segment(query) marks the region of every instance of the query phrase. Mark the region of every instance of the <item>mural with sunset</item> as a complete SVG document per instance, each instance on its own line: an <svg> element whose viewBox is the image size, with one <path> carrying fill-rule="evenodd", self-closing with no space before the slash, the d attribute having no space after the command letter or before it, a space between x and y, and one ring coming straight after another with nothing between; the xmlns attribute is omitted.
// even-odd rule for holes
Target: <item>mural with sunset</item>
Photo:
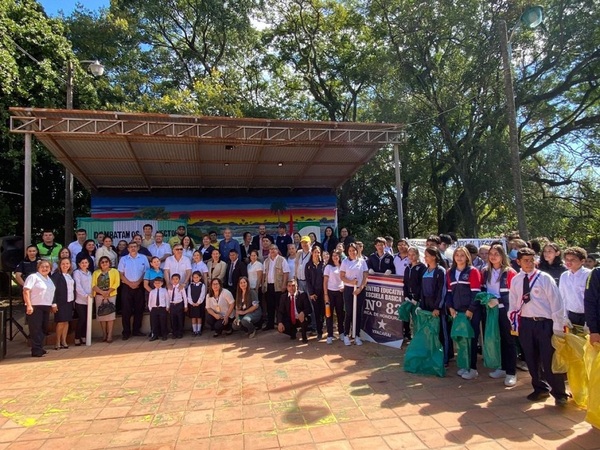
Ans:
<svg viewBox="0 0 600 450"><path fill-rule="evenodd" d="M279 223L285 223L289 231L297 230L300 224L318 222L322 232L327 225L336 228L336 197L332 194L324 194L318 190L298 190L278 195L270 191L251 192L234 190L214 193L204 191L199 193L170 193L149 195L145 193L112 195L107 193L92 196L91 216L95 219L136 219L159 220L179 219L186 220L188 224L188 232L196 238L211 230L216 230L220 236L225 227L231 228L235 237L241 237L244 231L255 233L259 224L266 224L269 233L275 233Z"/></svg>

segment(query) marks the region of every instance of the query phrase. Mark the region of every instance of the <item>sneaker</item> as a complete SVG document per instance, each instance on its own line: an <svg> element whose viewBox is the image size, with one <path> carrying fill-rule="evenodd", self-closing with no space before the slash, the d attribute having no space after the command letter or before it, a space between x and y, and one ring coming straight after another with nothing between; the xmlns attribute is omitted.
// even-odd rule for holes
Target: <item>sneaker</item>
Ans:
<svg viewBox="0 0 600 450"><path fill-rule="evenodd" d="M360 346L364 345L363 344L362 340L357 336L355 339L355 345Z"/></svg>
<svg viewBox="0 0 600 450"><path fill-rule="evenodd" d="M528 371L528 367L526 362L521 360L518 360L516 364L516 366L519 370L524 371Z"/></svg>
<svg viewBox="0 0 600 450"><path fill-rule="evenodd" d="M469 371L466 369L460 369L457 371L457 375L461 377L467 372Z"/></svg>
<svg viewBox="0 0 600 450"><path fill-rule="evenodd" d="M508 375L505 377L504 384L504 385L508 387L512 387L516 385L517 379L516 375Z"/></svg>
<svg viewBox="0 0 600 450"><path fill-rule="evenodd" d="M478 377L478 373L477 370L471 369L467 371L462 375L462 378L466 380L470 380L474 379Z"/></svg>
<svg viewBox="0 0 600 450"><path fill-rule="evenodd" d="M343 340L344 344L344 345L349 346L351 345L351 342L348 336L344 336Z"/></svg>
<svg viewBox="0 0 600 450"><path fill-rule="evenodd" d="M333 340L333 338L331 337L327 337L326 343L328 344L332 344Z"/></svg>
<svg viewBox="0 0 600 450"><path fill-rule="evenodd" d="M496 370L490 373L489 372L489 377L493 378L494 379L500 379L506 377L506 371L500 369L496 369Z"/></svg>

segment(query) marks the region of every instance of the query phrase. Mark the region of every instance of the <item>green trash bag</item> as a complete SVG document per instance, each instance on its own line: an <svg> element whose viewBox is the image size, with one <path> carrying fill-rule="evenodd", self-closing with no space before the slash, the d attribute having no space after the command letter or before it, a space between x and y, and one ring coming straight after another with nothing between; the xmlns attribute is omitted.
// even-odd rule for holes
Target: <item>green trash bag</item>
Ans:
<svg viewBox="0 0 600 450"><path fill-rule="evenodd" d="M454 341L457 355L456 361L459 368L468 370L470 369L471 347L471 340L474 336L474 331L468 318L465 313L458 312L453 320L451 331L451 337Z"/></svg>
<svg viewBox="0 0 600 450"><path fill-rule="evenodd" d="M485 333L483 339L483 358L484 366L491 369L498 369L502 367L501 352L501 348L499 324L499 316L498 299L492 294L481 292L476 295L475 300L479 302L486 307L486 317ZM505 314L507 313L504 309L501 313Z"/></svg>
<svg viewBox="0 0 600 450"><path fill-rule="evenodd" d="M414 314L416 307L410 300L404 300L398 308L398 316L399 320L406 322L410 322L411 318Z"/></svg>
<svg viewBox="0 0 600 450"><path fill-rule="evenodd" d="M404 360L404 369L406 372L430 375L435 375L441 377L445 377L444 357L442 345L439 339L440 322L440 318L433 316L431 312L417 309L414 319L415 323L415 333L411 342L407 349Z"/></svg>

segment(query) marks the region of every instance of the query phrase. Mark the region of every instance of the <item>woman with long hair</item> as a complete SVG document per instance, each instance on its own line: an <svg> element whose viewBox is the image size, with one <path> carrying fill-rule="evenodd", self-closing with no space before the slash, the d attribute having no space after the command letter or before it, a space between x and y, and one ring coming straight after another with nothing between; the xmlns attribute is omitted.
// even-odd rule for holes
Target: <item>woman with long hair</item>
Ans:
<svg viewBox="0 0 600 450"><path fill-rule="evenodd" d="M96 250L95 241L92 239L87 239L82 246L82 250L76 257L76 263L79 264L79 262L82 258L86 258L89 263L89 267L92 272L95 268L95 254Z"/></svg>
<svg viewBox="0 0 600 450"><path fill-rule="evenodd" d="M323 321L325 313L324 292L323 274L324 270L324 265L321 256L321 248L315 244L311 251L311 260L306 263L305 270L307 293L313 309L317 334L317 340L321 340L323 333Z"/></svg>
<svg viewBox="0 0 600 450"><path fill-rule="evenodd" d="M418 247L409 247L407 252L408 264L405 269L403 275L403 285L404 301L411 301L415 304L418 305L421 299L422 278L427 266L420 261L420 253ZM412 339L410 322L403 322L404 338L408 341Z"/></svg>
<svg viewBox="0 0 600 450"><path fill-rule="evenodd" d="M422 277L420 308L424 310L432 312L433 316L440 318L440 341L442 345L444 354L444 365L447 365L452 351L451 349L450 334L447 321L447 317L445 305L446 283L446 271L443 266L443 259L441 254L436 247L430 246L425 249L425 259L426 269Z"/></svg>
<svg viewBox="0 0 600 450"><path fill-rule="evenodd" d="M210 260L212 256L212 252L216 249L211 243L210 235L206 234L205 233L202 237L202 246L198 249L202 255L202 259L205 263Z"/></svg>
<svg viewBox="0 0 600 450"><path fill-rule="evenodd" d="M542 253L538 267L539 270L550 274L558 286L560 277L567 269L562 260L562 256L560 247L556 243L550 242L543 247Z"/></svg>
<svg viewBox="0 0 600 450"><path fill-rule="evenodd" d="M511 268L509 259L502 245L496 243L488 250L487 265L482 272L482 290L495 296L498 300L498 307L501 355L502 366L488 375L495 379L504 378L504 384L508 387L515 386L517 381L516 372L517 350L515 337L511 333L511 324L508 316L509 298L509 291L512 281L517 272Z"/></svg>
<svg viewBox="0 0 600 450"><path fill-rule="evenodd" d="M356 244L353 242L348 245L348 258L343 261L340 268L340 277L344 285L343 297L344 299L345 318L344 329L346 332L343 339L346 346L351 345L350 336L351 325L354 327L355 345L359 346L363 344L360 338L360 329L362 321L362 315L366 294L365 290L368 276L368 268L365 260L358 257L359 253ZM354 312L356 316L356 323L352 325ZM356 297L356 311L354 311L354 297Z"/></svg>
<svg viewBox="0 0 600 450"><path fill-rule="evenodd" d="M344 306L343 295L344 285L340 277L340 271L342 260L340 251L334 251L331 255L329 262L325 267L324 271L323 280L324 298L326 313L327 344L332 344L333 340L333 312L335 312L337 319L337 325L339 338L343 340L345 336L344 330ZM329 315L327 315L327 306L329 303Z"/></svg>
<svg viewBox="0 0 600 450"><path fill-rule="evenodd" d="M188 234L181 239L181 243L183 247L183 256L186 256L191 262L195 250L195 246L193 240Z"/></svg>
<svg viewBox="0 0 600 450"><path fill-rule="evenodd" d="M75 283L70 274L71 268L71 258L61 258L58 262L58 269L51 277L52 281L56 287L54 295L54 303L56 306L54 315L54 319L56 326L56 335L55 350L68 349L67 336L68 334L69 322L73 317L75 294Z"/></svg>
<svg viewBox="0 0 600 450"><path fill-rule="evenodd" d="M115 250L112 245L112 238L108 236L105 236L102 242L102 246L96 249L94 257L97 262L103 255L109 258L112 267L117 267L118 261L118 256ZM93 266L89 269L93 271Z"/></svg>
<svg viewBox="0 0 600 450"><path fill-rule="evenodd" d="M338 240L335 235L334 231L332 227L328 226L325 230L324 237L322 244L323 250L330 253L334 252L338 243Z"/></svg>
<svg viewBox="0 0 600 450"><path fill-rule="evenodd" d="M478 377L477 366L477 346L479 338L482 312L482 304L475 302L475 295L481 291L481 276L479 270L472 265L471 254L467 247L461 246L454 251L452 265L447 274L447 289L446 304L450 315L454 318L459 313L464 313L469 320L475 336L471 339L470 358L470 368L462 368L458 371L458 375L467 380L471 380Z"/></svg>
<svg viewBox="0 0 600 450"><path fill-rule="evenodd" d="M209 286L212 286L212 280L218 279L223 283L225 279L227 270L227 264L221 260L221 256L218 249L213 249L211 257L207 264L208 272L208 280Z"/></svg>
<svg viewBox="0 0 600 450"><path fill-rule="evenodd" d="M26 278L30 275L37 272L38 263L40 259L39 250L36 245L28 245L25 251L25 256L23 260L19 263L15 269L15 278L17 282L20 286L24 286Z"/></svg>
<svg viewBox="0 0 600 450"><path fill-rule="evenodd" d="M207 264L203 261L201 251L197 249L193 252L191 266L192 273L196 272L200 272L202 281L206 286L208 282L208 269Z"/></svg>
<svg viewBox="0 0 600 450"><path fill-rule="evenodd" d="M262 313L258 296L257 291L250 288L248 277L242 276L238 282L236 297L236 319L233 325L234 329L244 329L248 334L248 338L254 338L258 327L262 319Z"/></svg>
<svg viewBox="0 0 600 450"><path fill-rule="evenodd" d="M223 288L223 283L220 278L213 278L210 283L206 299L206 323L214 332L213 337L219 337L225 329L225 334L231 334L232 330L231 326L235 316L235 301L230 291Z"/></svg>

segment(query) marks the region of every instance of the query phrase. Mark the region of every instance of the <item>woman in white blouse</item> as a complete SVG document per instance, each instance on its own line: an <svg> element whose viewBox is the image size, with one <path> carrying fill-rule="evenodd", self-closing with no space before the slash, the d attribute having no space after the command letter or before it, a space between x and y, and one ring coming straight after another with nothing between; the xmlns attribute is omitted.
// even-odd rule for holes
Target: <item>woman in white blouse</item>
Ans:
<svg viewBox="0 0 600 450"><path fill-rule="evenodd" d="M96 250L95 257L95 261L99 261L101 257L105 256L109 258L111 267L116 268L118 263L118 256L114 249L112 245L112 239L107 236L102 241L103 245ZM89 267L88 270L93 270L93 267Z"/></svg>
<svg viewBox="0 0 600 450"><path fill-rule="evenodd" d="M73 272L73 278L75 282L75 310L77 314L78 320L75 332L75 345L79 346L86 343L87 319L87 307L89 299L92 294L92 273L89 269L89 261L86 259L81 259L78 264L78 269Z"/></svg>
<svg viewBox="0 0 600 450"><path fill-rule="evenodd" d="M234 308L235 306L235 301L230 291L223 288L222 282L219 278L215 278L211 281L206 298L206 326L211 328L214 332L213 337L219 337L224 329L227 335L232 333L232 323L235 316Z"/></svg>
<svg viewBox="0 0 600 450"><path fill-rule="evenodd" d="M362 319L362 315L366 293L366 288L368 273L368 268L365 260L360 257L356 244L353 242L348 245L348 257L341 263L340 272L340 276L341 280L344 284L344 289L343 296L346 316L344 326L346 333L343 339L346 346L352 345L349 337L354 309L353 297L356 296L356 320L354 332L355 340L355 344L359 346L363 344L359 336Z"/></svg>
<svg viewBox="0 0 600 450"><path fill-rule="evenodd" d="M39 260L37 264L37 271L26 278L23 287L23 297L26 308L27 320L32 343L31 352L32 357L41 357L47 353L43 348L45 333L48 324L50 311L53 307L55 287L49 275L52 267L51 263L46 260Z"/></svg>
<svg viewBox="0 0 600 450"><path fill-rule="evenodd" d="M343 295L344 285L340 277L341 259L341 252L335 250L331 255L329 262L325 267L323 280L324 288L324 295L326 310L326 326L328 335L327 340L327 344L332 344L333 338L333 313L335 309L337 320L339 338L344 340L344 308ZM327 304L329 304L329 315L327 315Z"/></svg>

